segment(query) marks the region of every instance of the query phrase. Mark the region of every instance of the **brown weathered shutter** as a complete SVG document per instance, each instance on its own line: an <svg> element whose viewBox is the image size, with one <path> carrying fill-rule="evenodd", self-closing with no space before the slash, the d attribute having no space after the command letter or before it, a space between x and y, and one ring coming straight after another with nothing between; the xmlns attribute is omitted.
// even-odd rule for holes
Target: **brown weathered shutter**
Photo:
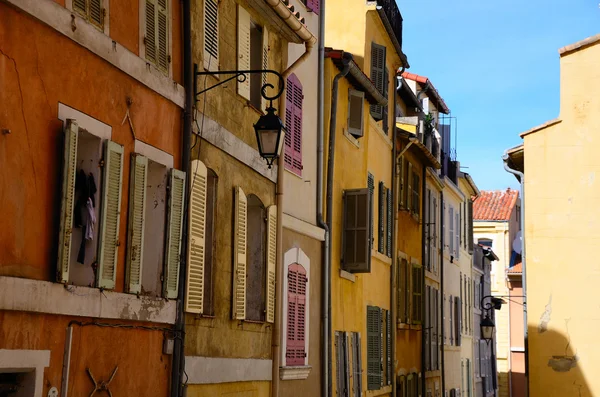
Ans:
<svg viewBox="0 0 600 397"><path fill-rule="evenodd" d="M276 204L267 208L267 261L266 284L266 321L272 324L275 320L275 287L276 271L277 249L276 250L277 208ZM303 276L302 285L305 290L306 276ZM304 319L302 319L302 328L304 325ZM302 310L304 310L304 306L302 306Z"/></svg>
<svg viewBox="0 0 600 397"><path fill-rule="evenodd" d="M382 121L383 119L382 126L384 132L388 133L389 129L389 115L388 108L389 110L389 105L387 105L382 108L383 115L382 113ZM384 68L383 91L383 95L386 99L388 98L389 80L389 72L387 67Z"/></svg>
<svg viewBox="0 0 600 397"><path fill-rule="evenodd" d="M385 197L385 188L384 183L380 181L379 183L378 196L378 250L380 253L384 253L384 249L385 221L385 213L384 209Z"/></svg>
<svg viewBox="0 0 600 397"><path fill-rule="evenodd" d="M392 256L392 233L394 224L393 219L393 203L391 190L387 188L386 192L387 204L387 256L391 258Z"/></svg>
<svg viewBox="0 0 600 397"><path fill-rule="evenodd" d="M370 204L369 207L370 220L369 227L369 241L370 245L369 250L371 250L373 246L374 242L374 234L373 230L374 226L373 227L374 219L373 213L374 197L374 176L370 173L368 173L368 184Z"/></svg>
<svg viewBox="0 0 600 397"><path fill-rule="evenodd" d="M456 339L456 345L459 346L461 345L461 337L462 317L462 313L461 298L459 297L455 297L455 311Z"/></svg>
<svg viewBox="0 0 600 397"><path fill-rule="evenodd" d="M474 244L473 237L473 204L472 200L468 200L468 233L467 237L468 243L468 251L471 255L473 252L473 248Z"/></svg>
<svg viewBox="0 0 600 397"><path fill-rule="evenodd" d="M381 388L382 380L382 347L381 338L382 334L381 317L381 310L379 307L367 306L367 390L376 390Z"/></svg>
<svg viewBox="0 0 600 397"><path fill-rule="evenodd" d="M384 94L384 86L386 58L386 47L379 45L375 43L371 43L371 64L370 77L375 86L380 93ZM383 106L379 105L371 105L371 116L378 121L383 119Z"/></svg>
<svg viewBox="0 0 600 397"><path fill-rule="evenodd" d="M370 268L371 262L369 234L370 216L370 195L368 189L344 190L344 219L342 263L344 269L350 272L359 273L370 272Z"/></svg>
<svg viewBox="0 0 600 397"><path fill-rule="evenodd" d="M362 360L361 355L362 351L361 348L361 335L357 332L352 332L352 346L353 368L353 397L362 397Z"/></svg>
<svg viewBox="0 0 600 397"><path fill-rule="evenodd" d="M348 121L348 133L352 135L357 138L364 136L363 125L363 119L364 113L363 109L364 103L364 92L362 92L350 89L349 92Z"/></svg>

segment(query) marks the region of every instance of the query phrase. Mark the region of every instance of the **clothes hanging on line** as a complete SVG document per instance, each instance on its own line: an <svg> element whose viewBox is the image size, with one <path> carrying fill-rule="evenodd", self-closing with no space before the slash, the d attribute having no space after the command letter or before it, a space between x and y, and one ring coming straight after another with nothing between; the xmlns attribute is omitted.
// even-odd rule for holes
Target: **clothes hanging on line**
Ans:
<svg viewBox="0 0 600 397"><path fill-rule="evenodd" d="M86 242L93 239L94 225L96 223L95 204L95 195L97 188L93 174L86 175L84 171L80 170L77 175L75 188L77 199L74 211L75 226L81 228L82 235L77 261L83 265L85 261L85 254Z"/></svg>

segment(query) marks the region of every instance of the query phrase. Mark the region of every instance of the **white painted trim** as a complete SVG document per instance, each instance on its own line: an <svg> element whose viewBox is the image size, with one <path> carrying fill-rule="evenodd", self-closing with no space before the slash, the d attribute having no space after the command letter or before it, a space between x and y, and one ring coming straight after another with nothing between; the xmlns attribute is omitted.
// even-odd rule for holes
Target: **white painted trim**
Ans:
<svg viewBox="0 0 600 397"><path fill-rule="evenodd" d="M93 288L59 284L46 281L0 276L0 310L9 310L86 317L140 321L159 323L174 324L176 315L176 301L128 294Z"/></svg>
<svg viewBox="0 0 600 397"><path fill-rule="evenodd" d="M285 213L283 213L283 217L282 219L284 228L294 231L319 241L325 241L325 230L319 227Z"/></svg>
<svg viewBox="0 0 600 397"><path fill-rule="evenodd" d="M103 33L108 36L110 35L110 0L103 0L103 8L105 12L103 27ZM73 5L72 7L73 0L65 0L65 7L75 15L79 18L86 22L86 20L77 13L73 11Z"/></svg>
<svg viewBox="0 0 600 397"><path fill-rule="evenodd" d="M309 375L312 368L311 366L292 366L288 367L280 367L280 380L302 380L307 379Z"/></svg>
<svg viewBox="0 0 600 397"><path fill-rule="evenodd" d="M112 137L112 127L88 115L66 105L59 103L58 106L58 116L59 120L63 121L63 129L66 124L66 119L72 119L76 121L79 127L84 129L91 134L96 136L104 140L110 140Z"/></svg>
<svg viewBox="0 0 600 397"><path fill-rule="evenodd" d="M0 373L15 372L35 372L35 380L34 397L42 397L44 374L44 368L48 367L50 362L50 350L14 350L0 349Z"/></svg>
<svg viewBox="0 0 600 397"><path fill-rule="evenodd" d="M144 156L153 161L161 164L169 168L173 168L174 162L172 155L157 148L139 140L135 140L134 151Z"/></svg>
<svg viewBox="0 0 600 397"><path fill-rule="evenodd" d="M353 274L344 270L340 269L340 277L349 281L354 282L356 281L356 276Z"/></svg>
<svg viewBox="0 0 600 397"><path fill-rule="evenodd" d="M204 116L203 125L203 130L201 137L210 143L249 167L274 183L277 183L277 166L273 165L271 169L267 168L266 162L260 155L257 150L248 145L234 134L226 129L215 121L208 117ZM193 127L194 133L199 133L194 122ZM203 118L201 112L196 112L196 117Z"/></svg>
<svg viewBox="0 0 600 397"><path fill-rule="evenodd" d="M281 362L285 367L286 359L287 335L287 318L288 274L289 265L296 263L305 268L308 280L306 286L306 305L305 312L306 316L305 325L305 347L306 355L304 363L304 366L307 366L309 362L309 353L310 321L310 285L311 281L310 264L310 258L299 248L290 248L284 255L283 293L282 318L282 327L281 353Z"/></svg>
<svg viewBox="0 0 600 397"><path fill-rule="evenodd" d="M264 359L221 358L206 357L198 356L185 356L185 367L188 377L187 384L208 384L238 382L257 381L270 381L272 378L272 360Z"/></svg>
<svg viewBox="0 0 600 397"><path fill-rule="evenodd" d="M4 0L41 21L65 36L76 42L157 93L183 109L185 101L185 92L183 87L172 80L155 67L113 40L90 24L81 20L76 19L74 32L72 26L71 12L52 0Z"/></svg>
<svg viewBox="0 0 600 397"><path fill-rule="evenodd" d="M522 347L511 347L510 351L513 352L525 352L525 349Z"/></svg>

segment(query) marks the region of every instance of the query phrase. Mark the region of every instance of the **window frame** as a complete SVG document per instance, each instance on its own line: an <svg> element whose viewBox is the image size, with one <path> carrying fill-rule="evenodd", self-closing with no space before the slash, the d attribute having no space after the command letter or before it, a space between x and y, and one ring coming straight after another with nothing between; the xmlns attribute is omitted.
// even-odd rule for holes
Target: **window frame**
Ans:
<svg viewBox="0 0 600 397"><path fill-rule="evenodd" d="M364 112L365 114L364 108L365 94L363 91L359 91L351 88L348 91L348 106L347 129L348 133L356 139L358 139L364 136L364 129L365 131L364 124L365 124L364 119ZM361 128L357 129L353 127L350 127L350 124L352 97L356 97L360 98L361 102Z"/></svg>
<svg viewBox="0 0 600 397"><path fill-rule="evenodd" d="M99 26L93 22L89 20L88 16L85 16L75 9L73 5L74 0L65 0L65 7L75 15L87 22L103 33L108 36L110 35L110 0L102 0L103 17L103 21L102 26ZM91 0L85 0L87 5Z"/></svg>
<svg viewBox="0 0 600 397"><path fill-rule="evenodd" d="M167 70L163 71L158 65L146 58L145 29L146 25L145 10L146 0L141 0L139 3L139 23L138 27L139 33L139 56L147 64L152 66L154 70L170 78L173 78L173 63L171 58L172 50L172 45L173 26L171 22L172 20L172 9L173 7L172 0L166 0L167 8L167 46L166 50L167 54Z"/></svg>

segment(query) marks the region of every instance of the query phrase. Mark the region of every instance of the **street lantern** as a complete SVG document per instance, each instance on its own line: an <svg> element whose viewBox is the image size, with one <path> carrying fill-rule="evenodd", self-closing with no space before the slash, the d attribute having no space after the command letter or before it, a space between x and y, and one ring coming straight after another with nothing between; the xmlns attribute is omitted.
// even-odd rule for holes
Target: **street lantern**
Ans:
<svg viewBox="0 0 600 397"><path fill-rule="evenodd" d="M268 167L270 168L275 160L279 157L284 139L285 129L281 120L275 113L275 109L270 105L266 110L266 114L261 116L254 127L256 134L260 156L264 158L267 162Z"/></svg>
<svg viewBox="0 0 600 397"><path fill-rule="evenodd" d="M481 327L481 339L485 340L489 343L493 338L494 328L495 330L495 325L493 321L491 320L489 316L486 316L482 321L480 325Z"/></svg>

